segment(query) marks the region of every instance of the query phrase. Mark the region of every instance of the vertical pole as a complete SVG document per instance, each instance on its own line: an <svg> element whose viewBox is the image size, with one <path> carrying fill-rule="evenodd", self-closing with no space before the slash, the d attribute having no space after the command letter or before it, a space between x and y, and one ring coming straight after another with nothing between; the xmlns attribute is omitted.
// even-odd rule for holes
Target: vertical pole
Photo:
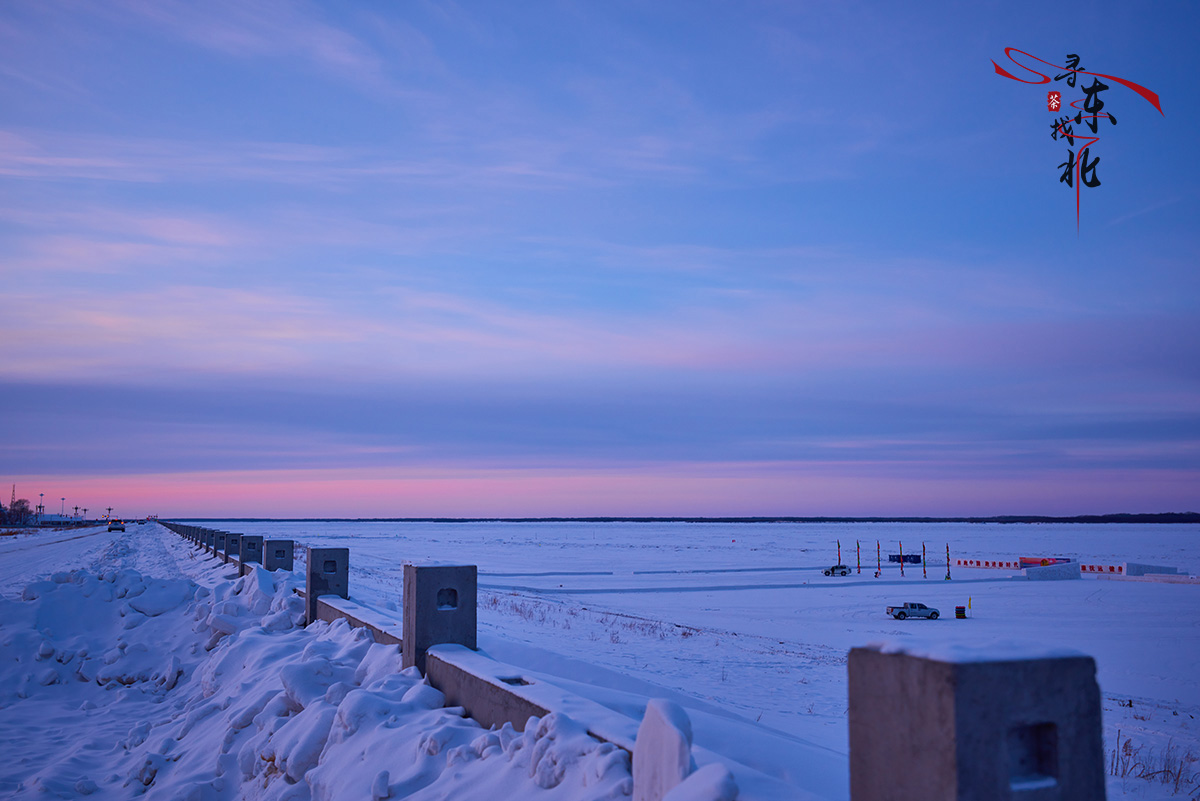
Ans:
<svg viewBox="0 0 1200 801"><path fill-rule="evenodd" d="M840 543L840 539L836 540L837 544L837 564L841 564L842 560L841 559Z"/></svg>
<svg viewBox="0 0 1200 801"><path fill-rule="evenodd" d="M861 548L860 541L856 540L856 559L857 573L861 575Z"/></svg>
<svg viewBox="0 0 1200 801"><path fill-rule="evenodd" d="M950 552L948 542L946 545L946 580L951 580L950 559Z"/></svg>
<svg viewBox="0 0 1200 801"><path fill-rule="evenodd" d="M899 542L900 569L900 576L904 578L904 558L902 542Z"/></svg>
<svg viewBox="0 0 1200 801"><path fill-rule="evenodd" d="M877 578L879 578L881 574L881 548L879 540L877 540L877 570L875 576Z"/></svg>
<svg viewBox="0 0 1200 801"><path fill-rule="evenodd" d="M922 564L923 578L927 578L926 553L926 547L924 541L922 543Z"/></svg>

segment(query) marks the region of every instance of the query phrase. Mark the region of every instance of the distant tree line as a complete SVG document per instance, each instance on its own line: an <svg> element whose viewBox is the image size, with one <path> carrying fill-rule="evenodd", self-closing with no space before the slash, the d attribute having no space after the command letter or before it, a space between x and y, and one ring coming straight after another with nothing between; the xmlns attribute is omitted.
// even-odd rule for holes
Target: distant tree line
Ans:
<svg viewBox="0 0 1200 801"><path fill-rule="evenodd" d="M27 522L33 515L33 510L28 499L16 499L7 509L0 501L0 522L7 524L22 524Z"/></svg>

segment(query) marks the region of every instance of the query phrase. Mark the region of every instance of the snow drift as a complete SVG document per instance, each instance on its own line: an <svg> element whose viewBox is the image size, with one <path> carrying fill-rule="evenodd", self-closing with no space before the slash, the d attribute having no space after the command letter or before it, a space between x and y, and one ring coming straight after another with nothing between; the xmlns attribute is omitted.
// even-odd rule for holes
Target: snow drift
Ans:
<svg viewBox="0 0 1200 801"><path fill-rule="evenodd" d="M368 634L339 622L302 628L303 605L282 576L257 569L253 574L209 588L184 580L151 579L129 569L98 574L79 570L26 586L19 601L0 599L0 727L25 736L13 739L9 758L0 768L0 793L17 798L126 798L133 797L217 801L221 799L454 799L540 798L579 801L627 797L632 789L628 753L588 736L582 725L561 714L531 719L522 733L509 726L487 732L454 708L442 708L443 697L413 669L401 671L398 648L373 643Z"/></svg>

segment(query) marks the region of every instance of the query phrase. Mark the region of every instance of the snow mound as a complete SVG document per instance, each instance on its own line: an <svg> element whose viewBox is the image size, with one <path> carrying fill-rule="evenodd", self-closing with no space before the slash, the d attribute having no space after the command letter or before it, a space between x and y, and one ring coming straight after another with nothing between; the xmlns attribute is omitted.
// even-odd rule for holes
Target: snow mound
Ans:
<svg viewBox="0 0 1200 801"><path fill-rule="evenodd" d="M584 727L563 714L530 719L522 733L509 726L487 732L456 708L443 708L444 699L415 669L401 670L398 648L373 643L368 632L339 622L302 628L303 602L293 591L290 576L257 569L245 577L206 588L188 581L151 578L130 570L64 573L26 587L20 601L0 599L0 730L23 734L6 744L9 754L0 768L0 796L123 799L138 796L196 801L425 798L538 798L585 801L628 797L632 790L629 754L589 736Z"/></svg>

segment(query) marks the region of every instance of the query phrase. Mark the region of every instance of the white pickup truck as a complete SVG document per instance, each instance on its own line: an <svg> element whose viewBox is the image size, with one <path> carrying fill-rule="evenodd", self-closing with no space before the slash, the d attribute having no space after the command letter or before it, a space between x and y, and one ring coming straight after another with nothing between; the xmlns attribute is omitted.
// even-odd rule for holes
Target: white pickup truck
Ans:
<svg viewBox="0 0 1200 801"><path fill-rule="evenodd" d="M920 603L906 603L901 606L891 606L887 607L887 614L898 620L903 620L909 617L918 618L927 618L935 621L939 616L939 610L932 608Z"/></svg>

